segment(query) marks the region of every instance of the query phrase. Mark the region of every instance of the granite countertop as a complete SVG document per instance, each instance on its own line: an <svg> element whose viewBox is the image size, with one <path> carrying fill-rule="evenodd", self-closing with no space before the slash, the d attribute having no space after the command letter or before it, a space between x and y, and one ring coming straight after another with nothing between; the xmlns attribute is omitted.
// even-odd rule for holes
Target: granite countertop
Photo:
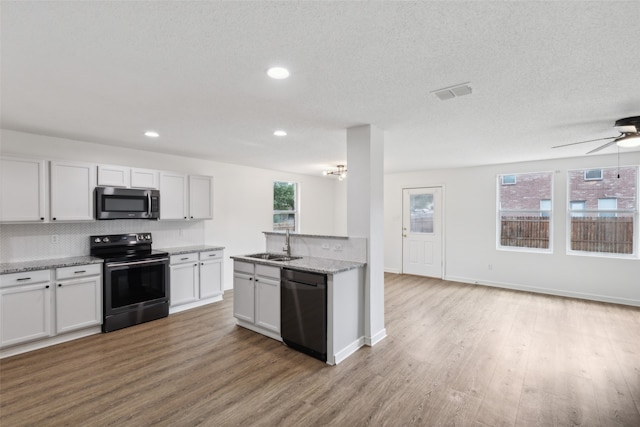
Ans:
<svg viewBox="0 0 640 427"><path fill-rule="evenodd" d="M91 256L79 256L77 257L60 258L41 260L17 262L0 263L0 274L19 273L23 272L41 270L89 264L103 263L103 259Z"/></svg>
<svg viewBox="0 0 640 427"><path fill-rule="evenodd" d="M156 250L168 252L170 256L171 255L177 255L198 252L212 251L217 250L222 250L226 247L220 246L197 245L197 246L174 247L170 248L160 248Z"/></svg>
<svg viewBox="0 0 640 427"><path fill-rule="evenodd" d="M345 261L305 256L291 261L280 261L268 260L243 256L231 256L230 259L258 264L282 267L288 267L303 271L307 271L326 274L335 274L358 268L364 267L367 264L363 262Z"/></svg>

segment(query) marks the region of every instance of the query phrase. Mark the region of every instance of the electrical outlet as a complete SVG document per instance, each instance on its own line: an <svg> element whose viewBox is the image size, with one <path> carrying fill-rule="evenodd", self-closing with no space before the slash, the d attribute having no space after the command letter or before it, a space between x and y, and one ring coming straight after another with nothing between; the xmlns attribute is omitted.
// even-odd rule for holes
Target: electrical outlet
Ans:
<svg viewBox="0 0 640 427"><path fill-rule="evenodd" d="M342 251L343 249L342 245L341 244L337 244L335 245L334 246L334 251Z"/></svg>
<svg viewBox="0 0 640 427"><path fill-rule="evenodd" d="M321 248L324 250L329 250L330 248L331 247L327 244L322 244Z"/></svg>
<svg viewBox="0 0 640 427"><path fill-rule="evenodd" d="M59 242L59 235L51 235L51 243L54 244L58 244Z"/></svg>

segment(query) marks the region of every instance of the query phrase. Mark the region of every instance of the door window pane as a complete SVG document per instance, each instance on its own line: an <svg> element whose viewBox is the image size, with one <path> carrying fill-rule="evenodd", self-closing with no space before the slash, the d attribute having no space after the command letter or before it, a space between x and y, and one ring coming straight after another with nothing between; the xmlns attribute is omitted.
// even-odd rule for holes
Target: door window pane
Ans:
<svg viewBox="0 0 640 427"><path fill-rule="evenodd" d="M434 205L433 194L416 194L410 196L410 231L413 233L434 233L433 219Z"/></svg>

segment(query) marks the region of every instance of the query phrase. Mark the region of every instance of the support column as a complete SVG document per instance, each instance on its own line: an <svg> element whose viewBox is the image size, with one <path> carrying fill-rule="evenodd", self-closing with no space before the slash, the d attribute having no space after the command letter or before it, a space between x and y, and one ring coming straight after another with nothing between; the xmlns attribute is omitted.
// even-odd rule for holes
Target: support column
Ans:
<svg viewBox="0 0 640 427"><path fill-rule="evenodd" d="M365 303L364 312L365 344L372 346L387 336L384 324L384 237L383 194L384 134L372 124L347 128L347 165L348 169L347 188L347 230L349 236L368 238L368 256L365 277Z"/></svg>

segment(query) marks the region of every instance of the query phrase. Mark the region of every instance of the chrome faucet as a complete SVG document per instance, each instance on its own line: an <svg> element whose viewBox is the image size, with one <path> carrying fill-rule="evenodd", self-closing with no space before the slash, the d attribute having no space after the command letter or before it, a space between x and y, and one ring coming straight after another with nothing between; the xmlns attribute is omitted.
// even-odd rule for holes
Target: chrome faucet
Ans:
<svg viewBox="0 0 640 427"><path fill-rule="evenodd" d="M290 257L291 255L290 240L290 236L289 231L287 228L286 231L285 244L282 250L286 252L286 255Z"/></svg>

